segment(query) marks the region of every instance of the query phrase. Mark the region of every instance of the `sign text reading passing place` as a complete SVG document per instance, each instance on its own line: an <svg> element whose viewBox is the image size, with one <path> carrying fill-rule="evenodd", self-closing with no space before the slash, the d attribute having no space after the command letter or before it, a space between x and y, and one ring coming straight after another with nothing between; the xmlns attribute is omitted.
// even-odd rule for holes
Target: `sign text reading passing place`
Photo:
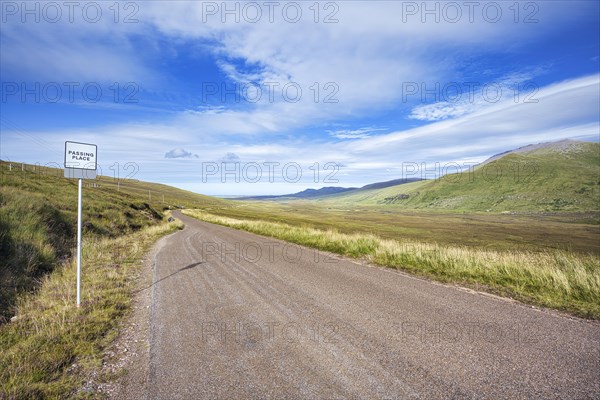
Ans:
<svg viewBox="0 0 600 400"><path fill-rule="evenodd" d="M97 170L97 146L92 144L87 144L67 141L65 144L65 168L74 168L90 170Z"/></svg>

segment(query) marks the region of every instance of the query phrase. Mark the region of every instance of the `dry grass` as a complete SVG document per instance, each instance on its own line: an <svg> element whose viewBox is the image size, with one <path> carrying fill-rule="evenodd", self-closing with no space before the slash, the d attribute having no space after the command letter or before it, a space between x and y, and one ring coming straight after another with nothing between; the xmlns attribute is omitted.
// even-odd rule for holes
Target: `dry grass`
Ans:
<svg viewBox="0 0 600 400"><path fill-rule="evenodd" d="M179 221L175 223L155 225L132 234L113 239L108 238L88 240L84 245L82 261L82 307L75 307L76 287L76 269L73 263L65 264L43 277L39 289L33 294L22 296L17 303L17 320L0 327L0 399L65 398L86 398L94 395L78 391L92 372L100 366L104 349L115 337L119 320L129 309L136 278L140 272L141 258L156 239L183 226Z"/></svg>
<svg viewBox="0 0 600 400"><path fill-rule="evenodd" d="M395 240L383 239L370 234L352 234L340 233L334 230L320 230L304 226L293 226L282 223L236 219L218 216L197 210L185 210L185 214L202 220L277 238L355 258L361 258L371 263L400 269L446 282L453 282L479 287L532 304L563 310L588 318L600 319L600 259L596 256L558 250L547 250L542 252L524 251L499 251L468 247L442 245L411 240Z"/></svg>

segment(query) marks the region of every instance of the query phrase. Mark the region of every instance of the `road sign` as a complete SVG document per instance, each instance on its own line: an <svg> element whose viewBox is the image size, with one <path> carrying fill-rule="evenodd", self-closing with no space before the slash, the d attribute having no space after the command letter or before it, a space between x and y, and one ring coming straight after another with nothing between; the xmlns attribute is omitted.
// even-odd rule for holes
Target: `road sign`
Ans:
<svg viewBox="0 0 600 400"><path fill-rule="evenodd" d="M65 178L78 178L78 213L77 236L77 307L80 307L81 293L81 259L82 215L82 179L95 179L97 167L97 146L93 144L89 144L76 142L71 142L67 141L65 144L65 159L64 163L65 171Z"/></svg>
<svg viewBox="0 0 600 400"><path fill-rule="evenodd" d="M65 149L64 168L65 166L64 176L68 178L85 179L96 179L97 161L97 146L93 144L66 141L65 144Z"/></svg>

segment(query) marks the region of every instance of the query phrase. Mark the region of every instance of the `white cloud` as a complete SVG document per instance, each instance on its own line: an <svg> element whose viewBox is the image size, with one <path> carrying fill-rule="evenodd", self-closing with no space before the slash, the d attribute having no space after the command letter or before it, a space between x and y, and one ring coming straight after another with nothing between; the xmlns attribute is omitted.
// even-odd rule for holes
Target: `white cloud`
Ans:
<svg viewBox="0 0 600 400"><path fill-rule="evenodd" d="M173 149L165 153L165 158L175 159L176 158L199 158L198 154L194 154L181 148L176 148L178 149Z"/></svg>
<svg viewBox="0 0 600 400"><path fill-rule="evenodd" d="M238 162L240 161L240 157L236 154L232 152L228 152L225 156L221 158L221 161L224 162Z"/></svg>

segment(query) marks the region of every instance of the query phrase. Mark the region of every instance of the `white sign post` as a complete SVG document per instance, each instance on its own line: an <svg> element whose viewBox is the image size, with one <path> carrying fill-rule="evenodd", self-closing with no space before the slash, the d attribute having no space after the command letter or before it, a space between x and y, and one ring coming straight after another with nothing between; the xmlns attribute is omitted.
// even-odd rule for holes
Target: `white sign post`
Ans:
<svg viewBox="0 0 600 400"><path fill-rule="evenodd" d="M65 177L78 179L78 212L77 235L77 307L80 307L81 297L81 253L82 209L82 179L95 179L97 168L97 146L93 144L89 144L67 141L65 144L65 150L64 173Z"/></svg>

